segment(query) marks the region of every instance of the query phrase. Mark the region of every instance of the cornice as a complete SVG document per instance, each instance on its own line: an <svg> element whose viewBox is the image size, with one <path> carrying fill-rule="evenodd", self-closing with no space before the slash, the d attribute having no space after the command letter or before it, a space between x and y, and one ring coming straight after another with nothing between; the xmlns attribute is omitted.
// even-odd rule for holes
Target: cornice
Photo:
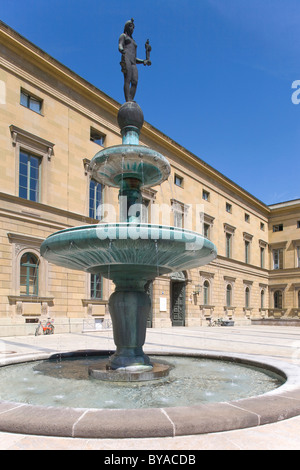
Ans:
<svg viewBox="0 0 300 470"><path fill-rule="evenodd" d="M116 116L120 105L118 103L67 67L62 64L15 31L7 25L0 21L0 42L2 42L8 47L22 56L22 58L28 60L52 75L57 79L60 79L71 87L78 90L82 94L87 96L94 101L96 100L101 102L101 106Z"/></svg>

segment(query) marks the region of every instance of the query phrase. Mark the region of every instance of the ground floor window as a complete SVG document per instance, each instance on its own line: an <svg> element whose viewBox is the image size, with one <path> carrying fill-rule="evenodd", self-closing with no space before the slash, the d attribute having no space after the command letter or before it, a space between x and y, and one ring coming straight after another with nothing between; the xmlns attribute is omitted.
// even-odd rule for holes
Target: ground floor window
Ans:
<svg viewBox="0 0 300 470"><path fill-rule="evenodd" d="M274 308L281 309L283 308L283 300L282 291L278 290L274 292Z"/></svg>
<svg viewBox="0 0 300 470"><path fill-rule="evenodd" d="M91 274L91 291L90 293L91 299L102 299L103 292L102 285L102 276L99 274Z"/></svg>
<svg viewBox="0 0 300 470"><path fill-rule="evenodd" d="M232 303L232 287L229 283L226 288L226 305L227 307L231 307Z"/></svg>
<svg viewBox="0 0 300 470"><path fill-rule="evenodd" d="M32 295L38 296L38 274L39 262L38 257L31 253L25 253L22 257L20 263L20 294L29 296Z"/></svg>

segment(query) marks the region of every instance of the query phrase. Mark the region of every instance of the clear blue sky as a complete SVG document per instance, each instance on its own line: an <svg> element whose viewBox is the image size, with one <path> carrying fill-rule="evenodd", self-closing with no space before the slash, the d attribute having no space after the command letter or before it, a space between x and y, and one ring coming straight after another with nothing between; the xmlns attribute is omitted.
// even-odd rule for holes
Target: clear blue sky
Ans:
<svg viewBox="0 0 300 470"><path fill-rule="evenodd" d="M144 44L146 39L150 38L152 67L139 66L139 83L136 100L142 108L147 121L267 204L300 198L300 106L292 103L292 83L300 78L300 0L0 0L1 20L45 51L120 103L124 102L123 81L119 63L118 40L126 21L133 17L136 25L134 37L138 45L138 57L145 58Z"/></svg>

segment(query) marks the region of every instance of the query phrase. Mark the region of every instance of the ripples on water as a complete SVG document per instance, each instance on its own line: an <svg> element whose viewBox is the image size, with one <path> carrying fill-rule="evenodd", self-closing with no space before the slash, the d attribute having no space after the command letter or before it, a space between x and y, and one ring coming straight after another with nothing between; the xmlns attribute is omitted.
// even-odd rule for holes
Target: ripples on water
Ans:
<svg viewBox="0 0 300 470"><path fill-rule="evenodd" d="M230 401L258 395L272 390L282 385L283 379L274 373L250 366L215 360L203 359L199 358L155 356L154 361L168 362L174 366L167 378L158 381L126 384L99 381L88 376L88 367L102 359L98 357L64 358L8 366L0 368L0 399L38 405L89 408L107 408L111 409L188 406L211 402Z"/></svg>

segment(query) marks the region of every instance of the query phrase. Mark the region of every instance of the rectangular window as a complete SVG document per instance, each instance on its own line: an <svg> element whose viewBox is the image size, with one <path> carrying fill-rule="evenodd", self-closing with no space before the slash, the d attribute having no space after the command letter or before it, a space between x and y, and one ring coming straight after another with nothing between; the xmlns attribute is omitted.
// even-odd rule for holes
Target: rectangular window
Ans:
<svg viewBox="0 0 300 470"><path fill-rule="evenodd" d="M174 179L175 186L176 185L180 187L183 187L183 178L175 174Z"/></svg>
<svg viewBox="0 0 300 470"><path fill-rule="evenodd" d="M181 211L174 210L174 227L179 228L183 228L183 212Z"/></svg>
<svg viewBox="0 0 300 470"><path fill-rule="evenodd" d="M265 248L261 247L260 250L260 264L261 268L264 268L265 266Z"/></svg>
<svg viewBox="0 0 300 470"><path fill-rule="evenodd" d="M94 180L93 179L90 181L89 196L89 217L94 219L101 220L102 215L101 213L102 191L102 185Z"/></svg>
<svg viewBox="0 0 300 470"><path fill-rule="evenodd" d="M43 100L39 99L40 98L35 97L21 89L20 102L20 104L26 107L31 110L41 114L42 110L42 108Z"/></svg>
<svg viewBox="0 0 300 470"><path fill-rule="evenodd" d="M20 152L19 167L19 197L32 201L39 202L40 190L40 169L41 159L35 156L21 150Z"/></svg>
<svg viewBox="0 0 300 470"><path fill-rule="evenodd" d="M95 143L101 146L104 146L105 138L106 136L98 131L92 128L90 130L90 140Z"/></svg>
<svg viewBox="0 0 300 470"><path fill-rule="evenodd" d="M260 228L263 232L265 229L265 224L261 222L260 224Z"/></svg>
<svg viewBox="0 0 300 470"><path fill-rule="evenodd" d="M226 203L226 212L231 213L232 213L232 205L228 203Z"/></svg>
<svg viewBox="0 0 300 470"><path fill-rule="evenodd" d="M297 221L297 227L299 230L300 226L300 221Z"/></svg>
<svg viewBox="0 0 300 470"><path fill-rule="evenodd" d="M250 223L250 215L246 213L245 214L245 222Z"/></svg>
<svg viewBox="0 0 300 470"><path fill-rule="evenodd" d="M297 267L300 268L300 248L298 245L297 250Z"/></svg>
<svg viewBox="0 0 300 470"><path fill-rule="evenodd" d="M226 233L226 256L227 258L231 258L232 250L232 235L228 233Z"/></svg>
<svg viewBox="0 0 300 470"><path fill-rule="evenodd" d="M283 231L283 224L276 224L278 225L273 225L273 232L276 232Z"/></svg>
<svg viewBox="0 0 300 470"><path fill-rule="evenodd" d="M207 237L205 238L210 239L210 226L209 224L205 224L204 222L203 227L203 233L204 237Z"/></svg>
<svg viewBox="0 0 300 470"><path fill-rule="evenodd" d="M209 201L210 195L210 193L208 191L204 190L203 189L202 196L203 200Z"/></svg>
<svg viewBox="0 0 300 470"><path fill-rule="evenodd" d="M283 269L283 250L281 249L274 249L273 252L273 268L274 270Z"/></svg>
<svg viewBox="0 0 300 470"><path fill-rule="evenodd" d="M90 293L91 299L102 299L102 278L100 274L91 274L91 291Z"/></svg>
<svg viewBox="0 0 300 470"><path fill-rule="evenodd" d="M245 263L249 263L250 257L250 243L249 241L245 241Z"/></svg>

